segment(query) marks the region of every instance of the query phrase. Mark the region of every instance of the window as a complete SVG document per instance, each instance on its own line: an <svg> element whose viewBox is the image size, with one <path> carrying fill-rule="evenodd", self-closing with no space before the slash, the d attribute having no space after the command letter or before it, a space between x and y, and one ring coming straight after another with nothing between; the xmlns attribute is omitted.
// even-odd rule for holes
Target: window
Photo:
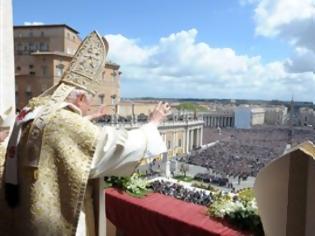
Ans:
<svg viewBox="0 0 315 236"><path fill-rule="evenodd" d="M100 94L102 95L99 95L100 103L103 104L104 104L104 96L105 98L104 94Z"/></svg>
<svg viewBox="0 0 315 236"><path fill-rule="evenodd" d="M34 43L29 43L29 48L30 52L34 52L36 49L36 47Z"/></svg>
<svg viewBox="0 0 315 236"><path fill-rule="evenodd" d="M35 75L36 74L35 71L30 71L29 75L30 74L31 75Z"/></svg>
<svg viewBox="0 0 315 236"><path fill-rule="evenodd" d="M168 140L167 143L167 148L170 149L171 147L171 141Z"/></svg>
<svg viewBox="0 0 315 236"><path fill-rule="evenodd" d="M35 51L39 51L40 45L37 43L34 44Z"/></svg>
<svg viewBox="0 0 315 236"><path fill-rule="evenodd" d="M61 77L63 73L64 67L64 65L62 64L60 64L56 66L56 73L55 71L56 76Z"/></svg>
<svg viewBox="0 0 315 236"><path fill-rule="evenodd" d="M181 141L182 143L181 139L178 139L178 147L181 147L182 145L182 144Z"/></svg>
<svg viewBox="0 0 315 236"><path fill-rule="evenodd" d="M67 35L67 38L70 39L70 33L68 31Z"/></svg>
<svg viewBox="0 0 315 236"><path fill-rule="evenodd" d="M29 66L29 69L33 69L34 67L31 63Z"/></svg>
<svg viewBox="0 0 315 236"><path fill-rule="evenodd" d="M43 37L44 36L44 32L41 32L41 36Z"/></svg>
<svg viewBox="0 0 315 236"><path fill-rule="evenodd" d="M29 33L30 38L31 37L33 37L33 32L31 30Z"/></svg>
<svg viewBox="0 0 315 236"><path fill-rule="evenodd" d="M112 105L115 105L116 99L116 95L112 95L111 97L112 101Z"/></svg>
<svg viewBox="0 0 315 236"><path fill-rule="evenodd" d="M18 43L17 45L17 49L18 51L22 51L23 50L23 46L22 43Z"/></svg>
<svg viewBox="0 0 315 236"><path fill-rule="evenodd" d="M28 100L32 98L32 92L30 84L29 86L28 84L26 88L25 95L26 99Z"/></svg>
<svg viewBox="0 0 315 236"><path fill-rule="evenodd" d="M48 51L48 47L47 43L41 42L40 43L39 50L42 51Z"/></svg>
<svg viewBox="0 0 315 236"><path fill-rule="evenodd" d="M27 85L26 90L26 92L31 92L31 90L32 90L30 85Z"/></svg>
<svg viewBox="0 0 315 236"><path fill-rule="evenodd" d="M111 74L112 78L113 83L114 82L117 74L114 70Z"/></svg>
<svg viewBox="0 0 315 236"><path fill-rule="evenodd" d="M31 91L29 92L25 92L25 96L27 100L30 100L32 97L32 92Z"/></svg>
<svg viewBox="0 0 315 236"><path fill-rule="evenodd" d="M19 67L18 65L16 68L16 71L20 71L21 69L20 65Z"/></svg>

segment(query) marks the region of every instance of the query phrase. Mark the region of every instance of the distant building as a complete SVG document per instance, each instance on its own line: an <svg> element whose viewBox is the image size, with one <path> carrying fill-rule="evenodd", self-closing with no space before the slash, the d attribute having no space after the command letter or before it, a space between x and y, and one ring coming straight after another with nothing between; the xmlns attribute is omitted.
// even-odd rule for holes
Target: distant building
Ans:
<svg viewBox="0 0 315 236"><path fill-rule="evenodd" d="M310 126L315 127L315 110L311 108L303 107L299 109L298 118L298 124L301 126Z"/></svg>
<svg viewBox="0 0 315 236"><path fill-rule="evenodd" d="M258 125L262 125L264 124L265 116L265 110L264 108L260 108L256 107L258 108L252 108L251 111L251 125L253 126Z"/></svg>
<svg viewBox="0 0 315 236"><path fill-rule="evenodd" d="M287 118L288 112L288 108L285 106L272 106L268 107L265 107L265 124L270 125L283 125L285 122Z"/></svg>
<svg viewBox="0 0 315 236"><path fill-rule="evenodd" d="M207 127L212 128L216 128L220 127L223 128L230 127L234 127L235 117L234 112L233 110L229 110L223 111L219 110L221 111L212 111L199 113L198 115L201 115L203 120L204 120L204 126Z"/></svg>
<svg viewBox="0 0 315 236"><path fill-rule="evenodd" d="M190 153L194 149L199 148L203 143L203 120L187 120L183 121L178 121L174 122L167 121L162 123L157 127L166 145L167 149L167 153L162 154L154 158L162 161L163 158L169 160L177 156L181 156ZM130 130L141 126L144 123L138 122L134 124L121 123L116 125L123 127L128 130ZM152 161L153 157L149 159L144 159L141 164L147 164Z"/></svg>
<svg viewBox="0 0 315 236"><path fill-rule="evenodd" d="M235 109L235 128L238 128L247 129L251 128L251 112L249 107L247 106L240 106Z"/></svg>
<svg viewBox="0 0 315 236"><path fill-rule="evenodd" d="M118 114L122 116L127 116L133 114L137 116L138 115L143 114L148 116L151 110L152 111L158 103L158 101L142 102L140 101L126 100L123 101L122 100L119 104Z"/></svg>
<svg viewBox="0 0 315 236"><path fill-rule="evenodd" d="M27 103L29 99L40 94L50 87L58 83L81 42L78 31L64 24L58 25L40 25L14 26L14 42L15 64L16 96L16 100L17 108L21 108ZM115 106L120 100L119 70L120 66L114 63L107 62L102 75L104 82L101 87L93 102L93 108L97 109L98 106L103 105L110 107L109 112L113 112Z"/></svg>
<svg viewBox="0 0 315 236"><path fill-rule="evenodd" d="M255 107L251 107L247 105L243 105L238 107L235 109L235 128L245 129L249 129L253 126L259 125L263 125L264 123L265 115L265 111L263 108Z"/></svg>

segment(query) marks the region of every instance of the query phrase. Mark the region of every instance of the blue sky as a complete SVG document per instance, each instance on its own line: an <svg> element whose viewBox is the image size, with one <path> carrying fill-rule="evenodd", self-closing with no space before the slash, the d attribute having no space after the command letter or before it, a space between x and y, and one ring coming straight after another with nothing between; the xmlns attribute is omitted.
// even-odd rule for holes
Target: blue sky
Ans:
<svg viewBox="0 0 315 236"><path fill-rule="evenodd" d="M22 25L26 22L40 22L46 24L64 23L78 30L82 37L95 29L107 37L110 44L110 58L119 64L123 73L121 80L121 90L122 96L130 97L137 96L194 97L288 99L293 95L303 100L314 101L315 79L311 71L315 71L315 63L305 63L305 58L315 58L315 46L307 40L310 36L305 31L315 30L313 23L315 16L314 0L189 0L183 1L175 0L169 1L165 0L105 1L97 0L88 2L83 0L51 1L29 0L13 0L14 25ZM296 22L312 27L298 33ZM291 13L299 9L302 16ZM271 85L270 91L264 91ZM185 85L178 86L179 81ZM283 15L282 10L289 13ZM205 85L200 87L200 81ZM305 81L305 87L300 84ZM126 51L133 55L126 55Z"/></svg>

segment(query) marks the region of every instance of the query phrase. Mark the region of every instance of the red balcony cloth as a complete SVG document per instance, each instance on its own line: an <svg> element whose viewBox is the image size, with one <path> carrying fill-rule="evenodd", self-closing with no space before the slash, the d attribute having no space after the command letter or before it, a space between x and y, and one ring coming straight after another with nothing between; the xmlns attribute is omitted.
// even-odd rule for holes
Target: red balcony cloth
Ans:
<svg viewBox="0 0 315 236"><path fill-rule="evenodd" d="M130 196L127 194L112 188L110 188L105 191L106 215L109 220L119 229L123 231L124 235L133 236L207 236L211 235L232 236L239 236L244 234L225 225L213 219L209 218L206 207L182 201L171 197L156 193L153 193L141 199Z"/></svg>

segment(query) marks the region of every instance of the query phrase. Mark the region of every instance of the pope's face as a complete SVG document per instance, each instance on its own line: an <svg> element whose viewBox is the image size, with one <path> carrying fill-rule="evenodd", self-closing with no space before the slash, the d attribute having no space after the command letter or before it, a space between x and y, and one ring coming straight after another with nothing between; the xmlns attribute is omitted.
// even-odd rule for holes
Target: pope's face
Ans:
<svg viewBox="0 0 315 236"><path fill-rule="evenodd" d="M91 105L91 103L90 98L89 98L85 95L82 95L78 96L76 100L76 104L75 104L81 111L83 116L85 116L89 110Z"/></svg>

